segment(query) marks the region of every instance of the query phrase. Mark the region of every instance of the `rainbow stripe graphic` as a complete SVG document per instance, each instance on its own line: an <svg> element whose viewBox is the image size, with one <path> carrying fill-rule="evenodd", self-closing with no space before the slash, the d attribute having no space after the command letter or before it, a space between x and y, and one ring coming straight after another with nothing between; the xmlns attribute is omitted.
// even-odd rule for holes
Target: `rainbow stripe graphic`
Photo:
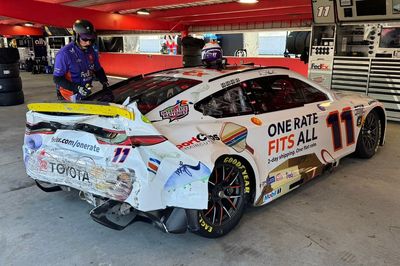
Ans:
<svg viewBox="0 0 400 266"><path fill-rule="evenodd" d="M245 140L247 136L247 129L243 127L241 127L229 132L223 135L222 138L223 143L231 147Z"/></svg>

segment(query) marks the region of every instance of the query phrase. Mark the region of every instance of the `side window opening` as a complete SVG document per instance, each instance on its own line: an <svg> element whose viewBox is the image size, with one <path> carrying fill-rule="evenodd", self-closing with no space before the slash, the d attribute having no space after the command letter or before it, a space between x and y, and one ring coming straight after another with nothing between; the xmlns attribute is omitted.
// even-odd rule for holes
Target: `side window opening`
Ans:
<svg viewBox="0 0 400 266"><path fill-rule="evenodd" d="M301 106L298 99L299 98L293 85L289 80L288 76L275 76L271 77L265 77L259 78L252 80L246 82L246 91L250 98L251 98L251 102L254 108L257 113L264 113L287 109L296 107Z"/></svg>
<svg viewBox="0 0 400 266"><path fill-rule="evenodd" d="M273 82L271 86L275 91L274 102L278 109L286 109L298 107L304 105L304 98L302 94L301 90L295 87L291 79L287 78L282 79L278 79Z"/></svg>
<svg viewBox="0 0 400 266"><path fill-rule="evenodd" d="M292 79L296 87L296 88L301 89L302 92L304 96L305 101L304 99L305 104L310 103L322 101L329 100L328 96L324 93L316 88L300 80L296 79Z"/></svg>
<svg viewBox="0 0 400 266"><path fill-rule="evenodd" d="M246 81L246 91L256 112L259 113L264 113L277 111L300 107L304 105L304 96L301 88L299 89L292 79L285 75L280 75L276 76L264 77Z"/></svg>
<svg viewBox="0 0 400 266"><path fill-rule="evenodd" d="M244 88L256 113L264 113L300 107L306 104L320 101L324 101L329 99L326 94L306 83L300 80L284 75L275 75L277 76L263 77L246 81Z"/></svg>
<svg viewBox="0 0 400 266"><path fill-rule="evenodd" d="M220 91L202 100L195 104L195 109L203 114L218 118L250 114L254 112L242 88L238 85L234 85L234 86Z"/></svg>

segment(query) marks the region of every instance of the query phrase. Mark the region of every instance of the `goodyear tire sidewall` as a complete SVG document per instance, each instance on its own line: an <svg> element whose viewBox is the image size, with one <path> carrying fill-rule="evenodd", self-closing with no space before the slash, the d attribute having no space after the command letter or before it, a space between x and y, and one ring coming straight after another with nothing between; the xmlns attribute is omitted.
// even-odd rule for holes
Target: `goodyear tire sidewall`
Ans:
<svg viewBox="0 0 400 266"><path fill-rule="evenodd" d="M214 238L222 236L226 234L234 228L239 222L242 216L251 191L250 185L250 181L249 170L243 159L239 157L233 156L226 156L216 162L215 167L216 168L218 164L225 164L231 165L235 167L239 170L240 174L239 178L242 180L240 182L243 186L243 199L239 205L237 210L232 218L228 221L224 222L221 226L217 225L214 225L207 221L208 219L203 216L203 211L198 211L198 216L199 230L197 233L203 236L210 238Z"/></svg>

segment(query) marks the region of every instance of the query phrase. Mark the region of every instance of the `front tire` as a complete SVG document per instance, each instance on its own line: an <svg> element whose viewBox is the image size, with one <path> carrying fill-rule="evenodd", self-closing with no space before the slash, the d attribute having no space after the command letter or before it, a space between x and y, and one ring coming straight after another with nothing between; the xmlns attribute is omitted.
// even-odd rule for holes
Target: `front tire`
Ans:
<svg viewBox="0 0 400 266"><path fill-rule="evenodd" d="M376 152L379 146L380 139L381 133L381 122L377 113L375 110L372 110L367 116L363 124L360 132L358 137L356 149L356 155L361 158L371 158Z"/></svg>
<svg viewBox="0 0 400 266"><path fill-rule="evenodd" d="M194 233L209 238L215 238L223 236L232 230L239 222L244 212L245 206L248 200L248 196L250 191L250 186L248 172L245 165L238 159L233 157L226 157L216 163L208 182L208 208L205 210L198 211L199 230Z"/></svg>

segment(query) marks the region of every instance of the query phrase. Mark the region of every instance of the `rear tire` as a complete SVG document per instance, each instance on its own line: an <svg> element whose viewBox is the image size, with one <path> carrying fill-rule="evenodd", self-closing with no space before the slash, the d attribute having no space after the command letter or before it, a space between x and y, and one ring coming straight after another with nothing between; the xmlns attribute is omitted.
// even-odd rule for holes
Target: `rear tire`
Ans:
<svg viewBox="0 0 400 266"><path fill-rule="evenodd" d="M18 63L15 63L11 64L0 64L0 79L11 78L15 78L19 77L20 72L19 69L19 65Z"/></svg>
<svg viewBox="0 0 400 266"><path fill-rule="evenodd" d="M187 47L183 47L182 52L183 55L188 56L201 56L202 49L199 47L189 46L185 46Z"/></svg>
<svg viewBox="0 0 400 266"><path fill-rule="evenodd" d="M372 110L367 116L363 124L358 137L356 149L355 153L358 157L363 158L371 158L376 152L379 146L380 139L381 133L381 122L379 116L375 110Z"/></svg>
<svg viewBox="0 0 400 266"><path fill-rule="evenodd" d="M11 64L16 63L18 62L20 58L18 49L16 48L0 48L0 64Z"/></svg>
<svg viewBox="0 0 400 266"><path fill-rule="evenodd" d="M22 104L24 103L24 95L22 89L21 91L11 92L0 93L0 106L8 106Z"/></svg>
<svg viewBox="0 0 400 266"><path fill-rule="evenodd" d="M192 56L184 55L183 58L183 66L186 67L191 67L200 66L202 65L201 56Z"/></svg>
<svg viewBox="0 0 400 266"><path fill-rule="evenodd" d="M17 78L12 78L0 79L0 93L15 92L21 91L22 89L22 81L20 77L15 77Z"/></svg>
<svg viewBox="0 0 400 266"><path fill-rule="evenodd" d="M239 222L244 212L250 191L250 186L248 172L245 165L239 159L228 156L217 162L209 179L208 185L209 197L207 210L198 211L198 216L199 230L194 232L197 234L209 238L217 238L223 236L231 231Z"/></svg>

